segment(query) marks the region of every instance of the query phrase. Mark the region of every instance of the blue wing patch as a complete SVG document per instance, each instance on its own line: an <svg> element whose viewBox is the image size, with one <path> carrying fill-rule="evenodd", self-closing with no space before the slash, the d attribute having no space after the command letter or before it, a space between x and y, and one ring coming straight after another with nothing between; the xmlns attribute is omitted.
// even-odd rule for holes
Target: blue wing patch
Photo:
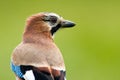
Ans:
<svg viewBox="0 0 120 80"><path fill-rule="evenodd" d="M14 65L11 61L11 68L12 70L18 77L23 78L23 72L22 74L20 66Z"/></svg>
<svg viewBox="0 0 120 80"><path fill-rule="evenodd" d="M18 66L11 62L11 68L14 73L20 78L23 80L24 80L24 79L23 75L27 72L26 71L32 70L35 78L35 80L63 80L67 80L65 78L66 72L61 70L60 73L60 75L58 76L54 76L53 74L54 78L54 79L53 78L49 72L41 71L37 68L32 66L28 66L22 65Z"/></svg>

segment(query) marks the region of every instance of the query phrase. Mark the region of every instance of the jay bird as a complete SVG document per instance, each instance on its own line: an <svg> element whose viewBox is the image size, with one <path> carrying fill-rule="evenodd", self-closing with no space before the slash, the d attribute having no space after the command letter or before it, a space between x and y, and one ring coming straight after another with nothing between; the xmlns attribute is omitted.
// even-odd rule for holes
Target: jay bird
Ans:
<svg viewBox="0 0 120 80"><path fill-rule="evenodd" d="M65 70L65 66L63 58L61 53L59 49L56 45L53 40L53 36L55 32L59 30L60 28L64 28L71 27L75 26L75 23L72 22L64 19L60 16L54 13L43 12L31 16L27 19L26 24L25 30L23 34L23 37L22 41L14 50L11 57L11 68L14 73L15 73L16 79L17 80L66 80L65 75L66 75Z"/></svg>

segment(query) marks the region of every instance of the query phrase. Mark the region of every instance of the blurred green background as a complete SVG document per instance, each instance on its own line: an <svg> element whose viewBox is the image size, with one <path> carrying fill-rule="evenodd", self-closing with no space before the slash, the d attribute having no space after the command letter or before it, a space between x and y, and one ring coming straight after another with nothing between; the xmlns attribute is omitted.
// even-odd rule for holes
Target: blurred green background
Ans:
<svg viewBox="0 0 120 80"><path fill-rule="evenodd" d="M120 80L120 1L118 0L34 0L36 1L30 0L5 0L1 0L0 3L0 79L5 80L15 80L13 72L10 69L10 57L13 50L21 41L25 23L26 18L31 15L40 12L54 12L59 14L65 18L66 19L74 21L77 25L73 28L72 28L61 30L56 34L55 41L57 45L58 45L62 52L65 60L67 71L67 80Z"/></svg>

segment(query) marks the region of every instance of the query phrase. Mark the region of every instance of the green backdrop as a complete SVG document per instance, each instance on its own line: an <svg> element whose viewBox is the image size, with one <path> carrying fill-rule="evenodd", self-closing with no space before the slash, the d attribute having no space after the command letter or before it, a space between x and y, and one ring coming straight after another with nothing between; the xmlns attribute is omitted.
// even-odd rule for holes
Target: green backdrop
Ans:
<svg viewBox="0 0 120 80"><path fill-rule="evenodd" d="M35 13L42 12L54 12L59 14L65 18L66 19L74 21L77 25L73 28L72 28L61 30L55 35L55 41L58 46L63 54L65 60L67 71L67 80L120 80L120 1L114 0L19 0L1 0L0 3L0 80L15 80L13 72L10 69L10 57L13 50L21 41L26 19L29 16Z"/></svg>

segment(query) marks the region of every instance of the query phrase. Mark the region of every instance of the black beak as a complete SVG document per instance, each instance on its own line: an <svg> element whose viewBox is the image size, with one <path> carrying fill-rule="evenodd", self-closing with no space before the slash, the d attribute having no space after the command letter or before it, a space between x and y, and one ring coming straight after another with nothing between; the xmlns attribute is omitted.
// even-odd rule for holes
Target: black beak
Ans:
<svg viewBox="0 0 120 80"><path fill-rule="evenodd" d="M52 28L51 31L52 36L59 28L67 28L75 26L75 23L67 20L62 20L57 26Z"/></svg>
<svg viewBox="0 0 120 80"><path fill-rule="evenodd" d="M61 22L61 27L64 28L71 27L75 26L75 23L67 20L65 20Z"/></svg>

